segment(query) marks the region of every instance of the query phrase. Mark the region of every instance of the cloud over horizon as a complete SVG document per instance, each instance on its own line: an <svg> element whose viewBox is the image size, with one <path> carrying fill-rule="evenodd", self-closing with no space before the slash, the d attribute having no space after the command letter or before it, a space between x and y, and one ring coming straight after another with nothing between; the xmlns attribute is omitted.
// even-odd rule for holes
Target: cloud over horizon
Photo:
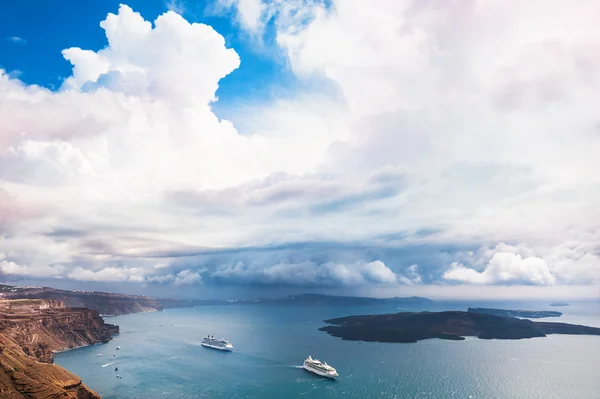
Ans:
<svg viewBox="0 0 600 399"><path fill-rule="evenodd" d="M210 26L181 17L182 4L169 2L169 10L151 22L125 4L100 23L107 40L103 49L66 48L61 53L73 68L58 91L28 84L0 69L0 277L13 281L35 278L59 281L189 287L226 286L417 289L428 286L455 287L484 285L549 287L600 284L600 176L600 120L594 105L600 99L599 58L600 33L593 18L600 6L590 2L575 8L571 2L461 2L375 1L367 7L357 0L220 0L211 5L212 12L232 19L264 51L272 51L298 80L328 82L317 89L307 85L289 94L257 102L240 97L223 120L215 112L220 87L245 61L225 37Z"/></svg>

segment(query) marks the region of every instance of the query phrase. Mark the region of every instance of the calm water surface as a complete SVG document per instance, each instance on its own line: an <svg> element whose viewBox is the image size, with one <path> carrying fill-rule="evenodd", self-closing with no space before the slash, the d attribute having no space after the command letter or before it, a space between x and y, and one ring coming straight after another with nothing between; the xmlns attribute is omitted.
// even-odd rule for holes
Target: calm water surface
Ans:
<svg viewBox="0 0 600 399"><path fill-rule="evenodd" d="M347 342L318 331L323 319L348 315L420 310L422 308L374 307L310 307L294 306L235 305L231 306L209 306L107 318L107 322L118 324L122 333L109 343L56 354L56 363L81 376L84 382L106 399L204 398L531 398L600 398L600 336L558 336L517 341L488 341L471 338L464 341L425 340L415 344L394 344ZM600 304L588 303L557 309L566 314L559 321L600 327ZM302 362L309 355L325 361L337 368L340 378L336 381L322 379L301 369ZM200 343L207 333L232 340L235 351L230 353L203 348ZM543 304L496 304L490 306L507 308L552 309ZM467 309L465 304L441 303L426 310Z"/></svg>

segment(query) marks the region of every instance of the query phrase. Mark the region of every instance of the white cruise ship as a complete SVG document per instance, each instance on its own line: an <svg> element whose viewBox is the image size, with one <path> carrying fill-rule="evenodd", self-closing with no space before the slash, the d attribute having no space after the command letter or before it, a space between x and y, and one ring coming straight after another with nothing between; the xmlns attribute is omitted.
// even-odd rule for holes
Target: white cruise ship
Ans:
<svg viewBox="0 0 600 399"><path fill-rule="evenodd" d="M325 362L321 362L309 356L304 362L303 368L306 370L325 377L330 378L334 378L338 377L338 373L337 373L336 369L330 366Z"/></svg>
<svg viewBox="0 0 600 399"><path fill-rule="evenodd" d="M203 346L226 351L232 351L233 347L231 343L227 340L223 338L221 339L214 338L213 336L208 336L203 339L203 342L200 344Z"/></svg>

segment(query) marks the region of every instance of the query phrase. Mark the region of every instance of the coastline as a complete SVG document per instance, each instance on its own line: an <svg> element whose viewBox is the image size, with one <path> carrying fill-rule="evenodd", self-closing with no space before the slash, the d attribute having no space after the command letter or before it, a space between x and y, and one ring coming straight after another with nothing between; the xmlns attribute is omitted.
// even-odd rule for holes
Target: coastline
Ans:
<svg viewBox="0 0 600 399"><path fill-rule="evenodd" d="M148 309L150 310L145 310L143 311L126 313L118 314L99 314L99 316L104 318L109 317L117 317L125 315L133 314L146 313L150 313L155 312L162 311L162 309Z"/></svg>
<svg viewBox="0 0 600 399"><path fill-rule="evenodd" d="M101 345L108 343L109 342L96 342L98 343L94 343L86 344L70 348L58 350L52 350L53 355L54 354L57 354L67 352L74 350L92 346L96 346ZM120 334L115 334L115 336L118 335Z"/></svg>

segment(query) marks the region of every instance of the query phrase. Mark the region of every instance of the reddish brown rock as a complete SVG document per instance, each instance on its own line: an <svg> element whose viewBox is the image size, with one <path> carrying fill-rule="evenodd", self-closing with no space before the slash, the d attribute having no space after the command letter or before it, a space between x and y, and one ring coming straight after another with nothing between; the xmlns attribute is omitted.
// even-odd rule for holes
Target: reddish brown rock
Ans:
<svg viewBox="0 0 600 399"><path fill-rule="evenodd" d="M79 378L61 367L53 364L53 352L77 347L109 341L114 334L118 333L118 326L106 324L96 311L83 308L69 308L59 301L37 300L0 300L0 398L72 398L83 399L100 397L84 385Z"/></svg>

